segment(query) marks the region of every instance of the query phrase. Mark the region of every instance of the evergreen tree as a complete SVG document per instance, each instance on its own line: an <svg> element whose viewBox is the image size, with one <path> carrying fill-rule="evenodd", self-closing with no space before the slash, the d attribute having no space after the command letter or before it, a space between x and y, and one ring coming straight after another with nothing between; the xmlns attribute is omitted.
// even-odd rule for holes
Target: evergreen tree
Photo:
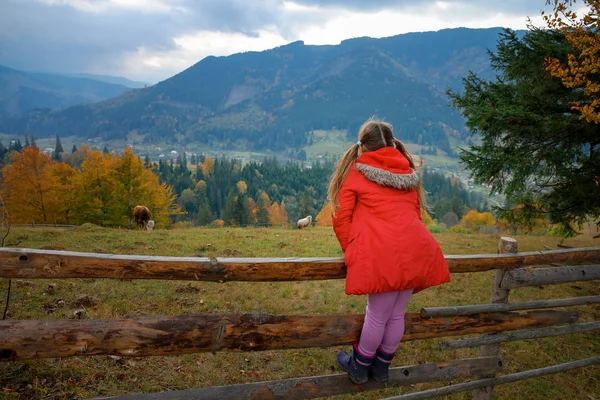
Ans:
<svg viewBox="0 0 600 400"><path fill-rule="evenodd" d="M26 136L25 146L23 147L30 147L29 137L26 135Z"/></svg>
<svg viewBox="0 0 600 400"><path fill-rule="evenodd" d="M236 223L236 226L244 227L250 225L251 218L250 208L247 195L239 194L236 199L234 209L234 219Z"/></svg>
<svg viewBox="0 0 600 400"><path fill-rule="evenodd" d="M222 213L222 218L227 226L236 226L235 214L236 204L236 198L234 190L230 190L225 201L225 206Z"/></svg>
<svg viewBox="0 0 600 400"><path fill-rule="evenodd" d="M481 143L463 152L460 157L478 183L490 183L493 192L503 192L515 208L498 210L500 216L519 215L523 225L547 215L552 223L559 223L573 235L572 223L581 224L592 218L600 218L600 140L600 125L582 119L580 113L572 109L572 105L587 101L582 89L565 87L559 79L551 76L546 69L547 60L551 58L565 66L569 61L569 54L577 54L577 49L573 48L562 33L549 30L531 29L521 39L515 31L505 30L498 43L496 54L491 54L491 62L498 75L495 81L486 81L471 73L464 81L463 94L448 91L454 106L462 111L470 131L481 136Z"/></svg>
<svg viewBox="0 0 600 400"><path fill-rule="evenodd" d="M313 216L314 210L313 206L313 202L311 194L308 190L305 190L302 194L302 196L300 200L299 209L299 217L303 218L310 215Z"/></svg>
<svg viewBox="0 0 600 400"><path fill-rule="evenodd" d="M73 145L71 154L73 154L77 151L77 147L74 143Z"/></svg>
<svg viewBox="0 0 600 400"><path fill-rule="evenodd" d="M30 146L33 147L37 148L37 146L34 136L32 135L30 139Z"/></svg>
<svg viewBox="0 0 600 400"><path fill-rule="evenodd" d="M205 226L211 223L214 219L209 205L207 201L205 201L200 204L198 211L198 225L201 226Z"/></svg>
<svg viewBox="0 0 600 400"><path fill-rule="evenodd" d="M150 167L151 166L151 162L150 158L148 154L146 154L144 161L144 163L146 167Z"/></svg>
<svg viewBox="0 0 600 400"><path fill-rule="evenodd" d="M105 145L103 149L103 154L109 154L110 152L107 146Z"/></svg>
<svg viewBox="0 0 600 400"><path fill-rule="evenodd" d="M59 137L60 136L56 135L55 149L52 155L52 158L57 161L61 161L62 159L61 155L64 153L64 150Z"/></svg>
<svg viewBox="0 0 600 400"><path fill-rule="evenodd" d="M3 162L4 158L8 152L8 149L4 146L2 142L0 140L0 162Z"/></svg>
<svg viewBox="0 0 600 400"><path fill-rule="evenodd" d="M20 141L20 139L16 139L13 143L12 141L9 147L9 151L13 151L20 152L22 151L23 147Z"/></svg>

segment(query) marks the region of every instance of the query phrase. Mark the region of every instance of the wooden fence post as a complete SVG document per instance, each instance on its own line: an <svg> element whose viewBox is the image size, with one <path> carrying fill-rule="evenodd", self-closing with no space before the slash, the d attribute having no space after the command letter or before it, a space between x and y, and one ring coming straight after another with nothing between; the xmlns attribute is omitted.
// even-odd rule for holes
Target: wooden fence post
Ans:
<svg viewBox="0 0 600 400"><path fill-rule="evenodd" d="M496 304L507 303L510 291L501 287L501 286L506 270L496 270L492 291L491 299L490 303ZM518 245L515 239L508 237L501 237L498 246L498 253L501 254L518 252ZM491 386L472 390L472 400L491 400L492 398L493 387ZM499 355L500 343L493 344L482 346L481 351L481 356ZM480 377L480 379L490 378L494 377L494 375Z"/></svg>

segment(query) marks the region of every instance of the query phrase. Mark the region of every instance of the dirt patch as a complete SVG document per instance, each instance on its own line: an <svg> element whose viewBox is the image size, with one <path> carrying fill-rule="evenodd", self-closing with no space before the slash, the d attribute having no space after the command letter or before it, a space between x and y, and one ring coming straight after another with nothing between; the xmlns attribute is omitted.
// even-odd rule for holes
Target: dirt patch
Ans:
<svg viewBox="0 0 600 400"><path fill-rule="evenodd" d="M50 283L46 289L43 293L45 295L51 296L54 295L58 286L56 283Z"/></svg>
<svg viewBox="0 0 600 400"><path fill-rule="evenodd" d="M92 307L98 304L99 300L91 296L87 295L83 294L85 295L81 295L75 300L74 305L77 307Z"/></svg>
<svg viewBox="0 0 600 400"><path fill-rule="evenodd" d="M223 250L223 254L227 256L237 256L240 254L238 250L237 249L233 249L227 248Z"/></svg>
<svg viewBox="0 0 600 400"><path fill-rule="evenodd" d="M49 314L53 313L55 310L59 308L63 308L66 304L64 300L60 299L59 299L54 302L47 303L42 306L46 313Z"/></svg>
<svg viewBox="0 0 600 400"><path fill-rule="evenodd" d="M61 246L47 245L40 247L40 249L45 250L66 250L66 248Z"/></svg>
<svg viewBox="0 0 600 400"><path fill-rule="evenodd" d="M200 292L200 289L190 283L186 283L188 284L181 284L176 287L175 292L180 293L196 293Z"/></svg>

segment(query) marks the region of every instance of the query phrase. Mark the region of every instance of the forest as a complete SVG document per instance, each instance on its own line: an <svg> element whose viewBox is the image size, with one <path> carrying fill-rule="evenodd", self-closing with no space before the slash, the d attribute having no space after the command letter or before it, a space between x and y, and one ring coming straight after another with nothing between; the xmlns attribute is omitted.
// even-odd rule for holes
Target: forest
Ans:
<svg viewBox="0 0 600 400"><path fill-rule="evenodd" d="M173 224L201 226L285 226L310 214L318 225L330 224L326 204L327 185L335 164L333 159L316 162L309 167L294 162L280 163L274 158L267 158L260 162L243 162L237 159L215 158L193 155L189 161L184 152L176 159L152 163L147 156L144 161L127 147L122 153L94 150L84 144L78 149L74 146L70 154L64 151L58 136L54 152L46 154L37 148L34 139L27 137L24 145L19 141L12 141L8 148L0 143L0 154L5 164L2 168L2 194L12 221L20 223L67 224L92 223L103 226L132 227L131 211L136 204L143 204L150 208L159 228ZM459 180L424 169L424 185L429 194L429 216L449 227L457 224L469 210L487 211L487 201L481 193L469 192Z"/></svg>

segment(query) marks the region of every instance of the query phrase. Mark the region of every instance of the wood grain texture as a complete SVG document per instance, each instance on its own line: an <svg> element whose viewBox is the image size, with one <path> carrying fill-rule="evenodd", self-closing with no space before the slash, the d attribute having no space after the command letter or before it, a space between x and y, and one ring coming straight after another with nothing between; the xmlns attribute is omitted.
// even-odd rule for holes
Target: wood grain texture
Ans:
<svg viewBox="0 0 600 400"><path fill-rule="evenodd" d="M501 285L502 288L507 289L530 286L538 286L560 284L572 282L596 280L600 279L600 265L587 265L585 266L567 266L548 268L541 268L519 269L508 271L504 276Z"/></svg>
<svg viewBox="0 0 600 400"><path fill-rule="evenodd" d="M504 384L513 383L522 380L563 372L574 369L594 365L600 364L600 355L586 359L574 361L542 368L531 370L505 375L498 377L485 379L448 386L440 388L425 390L425 391L396 396L383 399L384 400L416 400L434 398L448 395L478 388L498 386Z"/></svg>
<svg viewBox="0 0 600 400"><path fill-rule="evenodd" d="M517 303L495 304L487 304L460 306L438 307L424 308L419 311L422 317L441 317L448 316L469 315L481 313L494 312L517 311L535 309L542 309L560 307L565 307L585 305L600 304L600 295L595 296L586 296L571 298L547 300L540 300Z"/></svg>
<svg viewBox="0 0 600 400"><path fill-rule="evenodd" d="M189 280L221 282L232 281L291 281L341 279L345 278L346 268L342 258L221 258L211 259L203 257L173 257L105 254L18 248L0 248L0 277L26 279L91 278ZM499 269L514 269L532 265L568 262L600 262L600 247L572 249L513 254L483 255L448 255L446 259L452 273L478 272Z"/></svg>
<svg viewBox="0 0 600 400"><path fill-rule="evenodd" d="M504 304L508 303L508 298L510 293L508 289L502 288L501 283L507 271L506 269L499 269L495 271L494 280L492 286L492 290L490 302L492 304ZM498 244L498 254L516 254L518 251L518 243L514 238L506 237L501 237ZM485 387L483 388L479 388L472 391L472 400L491 400L493 393L493 387ZM498 356L500 343L495 343L493 344L485 345L481 347L480 356ZM492 378L495 374L485 374L478 377L479 379Z"/></svg>
<svg viewBox="0 0 600 400"><path fill-rule="evenodd" d="M355 343L360 336L364 315L300 316L278 316L256 313L240 315L225 315L203 314L132 319L108 320L16 320L0 321L0 361L98 355L143 356L174 355L216 351L248 351L336 346ZM406 314L406 331L403 341L550 326L574 322L580 317L578 312L545 310L520 313L493 313L468 316L432 318L423 319L418 313Z"/></svg>
<svg viewBox="0 0 600 400"><path fill-rule="evenodd" d="M557 326L528 330L524 330L502 333L494 335L490 335L478 338L470 338L447 342L438 343L441 350L476 347L488 344L501 343L509 341L524 340L537 338L558 336L568 334L588 332L596 330L600 330L600 322L585 323L562 326Z"/></svg>
<svg viewBox="0 0 600 400"><path fill-rule="evenodd" d="M371 379L364 385L355 385L349 380L347 374L341 374L296 378L281 380L183 390L156 393L128 395L102 398L104 400L219 400L223 399L248 400L262 399L267 400L298 400L383 389L391 387L404 386L423 382L446 381L458 378L467 378L481 373L501 371L503 367L503 363L500 357L488 357L484 358L464 359L438 363L427 363L390 369L388 383L378 383Z"/></svg>

